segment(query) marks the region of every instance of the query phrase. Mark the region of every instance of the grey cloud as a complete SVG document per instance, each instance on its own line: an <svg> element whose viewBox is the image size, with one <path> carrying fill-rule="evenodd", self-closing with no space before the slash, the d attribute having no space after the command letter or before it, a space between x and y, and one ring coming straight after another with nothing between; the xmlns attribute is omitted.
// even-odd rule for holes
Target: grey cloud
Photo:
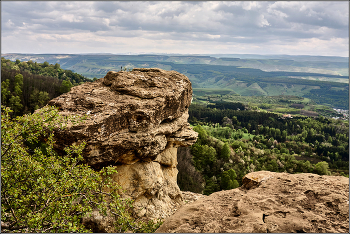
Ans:
<svg viewBox="0 0 350 234"><path fill-rule="evenodd" d="M91 32L104 31L108 31L109 29L109 27L102 23L97 21L90 20L86 20L83 22L63 22L58 25L57 26L62 29L68 29L86 30Z"/></svg>
<svg viewBox="0 0 350 234"><path fill-rule="evenodd" d="M82 9L79 14L83 22L66 22L59 19L53 14L49 15L50 11L59 10L64 14L75 13L77 10L72 2L31 2L25 2L25 8L18 4L6 8L6 15L2 18L10 18L10 15L19 15L19 17L11 17L11 21L18 27L22 26L23 22L35 22L56 29L63 27L63 29L86 30L94 32L100 30L104 31L112 30L106 25L101 23L101 19L110 19L109 27L115 26L124 28L126 30L148 30L162 32L197 32L220 33L229 34L246 33L250 35L250 31L256 31L260 34L272 33L277 36L286 34L284 29L290 29L292 24L298 24L306 29L308 25L323 26L335 29L343 29L347 26L332 17L331 12L323 13L324 8L322 8L323 2L319 2L320 6L316 6L312 9L301 10L296 6L287 7L281 5L274 7L274 9L287 15L287 17L282 18L267 12L267 8L273 4L273 2L258 2L259 7L248 10L244 9L248 3L239 1L237 5L227 5L227 2L220 3L219 6L212 10L212 14L220 15L224 15L226 18L216 20L208 18L203 20L206 15L201 16L197 11L195 21L189 22L181 20L193 13L191 11L193 7L203 6L201 10L205 15L206 13L202 2L184 2L174 8L171 6L179 3L159 2L110 2L93 2L89 9ZM164 4L165 8L157 7L162 10L160 13L150 8L150 4L154 6ZM262 15L270 25L262 28L260 24ZM308 17L307 13L313 11L314 13ZM93 15L96 19L89 19ZM269 27L274 29L269 31ZM311 32L310 37L314 36ZM305 33L301 33L306 37Z"/></svg>
<svg viewBox="0 0 350 234"><path fill-rule="evenodd" d="M220 43L264 44L274 41L287 41L294 43L301 39L317 38L328 41L332 38L348 38L349 2L284 2L280 1L274 2L200 2L196 1L180 2L156 2L132 1L128 2L116 1L76 2L46 1L27 2L2 2L2 35L6 36L12 33L29 34L55 34L68 35L78 32L91 32L100 37L141 37L153 40L213 41Z"/></svg>
<svg viewBox="0 0 350 234"><path fill-rule="evenodd" d="M99 2L93 2L93 6L96 11L103 11L105 13L113 13L117 11L118 9L122 9L122 4L118 4L118 2L113 2L109 1L107 2L101 1L97 1Z"/></svg>

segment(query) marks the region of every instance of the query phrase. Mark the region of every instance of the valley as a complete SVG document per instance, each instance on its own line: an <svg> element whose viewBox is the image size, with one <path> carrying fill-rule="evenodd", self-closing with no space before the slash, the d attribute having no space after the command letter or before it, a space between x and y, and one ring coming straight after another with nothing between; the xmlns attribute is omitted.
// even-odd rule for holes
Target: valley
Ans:
<svg viewBox="0 0 350 234"><path fill-rule="evenodd" d="M349 104L348 99L349 87L348 82L348 58L319 56L291 56L235 55L151 55L124 55L102 54L30 54L2 54L4 58L14 61L18 59L24 61L48 62L52 64L59 63L63 69L71 70L88 78L101 78L110 70L118 71L123 69L128 70L135 68L156 67L166 70L175 70L189 77L195 90L206 89L211 89L211 94L220 94L222 88L234 95L247 96L297 96L311 99L317 104L325 105L333 108L348 109Z"/></svg>

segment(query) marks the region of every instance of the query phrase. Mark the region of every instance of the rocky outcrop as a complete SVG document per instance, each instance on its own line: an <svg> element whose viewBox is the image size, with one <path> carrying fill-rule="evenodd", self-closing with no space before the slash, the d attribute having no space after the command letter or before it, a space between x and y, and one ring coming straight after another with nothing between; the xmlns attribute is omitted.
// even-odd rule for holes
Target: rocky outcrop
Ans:
<svg viewBox="0 0 350 234"><path fill-rule="evenodd" d="M117 167L118 173L112 176L122 187L125 191L124 195L135 200L134 206L138 217L146 216L150 218L164 218L170 215L174 207L182 203L182 196L176 181L177 175L177 162L176 155L177 147L191 145L197 140L197 133L192 130L187 122L188 116L188 110L192 97L191 83L187 77L175 71L166 71L159 69L134 69L130 72L108 72L105 77L92 83L85 83L79 86L73 87L71 91L50 101L49 105L59 106L59 114L63 116L77 115L81 116L86 115L87 119L82 123L62 131L56 131L56 148L59 152L66 146L84 141L87 143L83 153L85 162L98 171L102 166L113 165Z"/></svg>
<svg viewBox="0 0 350 234"><path fill-rule="evenodd" d="M156 232L167 233L173 233L204 232L208 233L221 232L243 233L270 232L283 233L304 232L309 233L314 232L349 233L349 178L338 176L321 176L314 174L292 174L261 171L247 174L243 179L243 186L236 189L218 192L187 205L182 206L174 215L168 218Z"/></svg>

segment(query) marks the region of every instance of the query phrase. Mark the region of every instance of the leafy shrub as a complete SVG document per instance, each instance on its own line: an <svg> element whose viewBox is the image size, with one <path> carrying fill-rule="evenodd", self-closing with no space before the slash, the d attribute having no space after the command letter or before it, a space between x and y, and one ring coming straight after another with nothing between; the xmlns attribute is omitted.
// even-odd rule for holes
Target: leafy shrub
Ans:
<svg viewBox="0 0 350 234"><path fill-rule="evenodd" d="M10 117L10 109L2 106L1 123L1 221L2 232L92 232L81 223L82 218L94 209L98 209L100 213L106 215L107 211L115 217L115 229L119 232L131 231L136 232L153 232L162 224L151 221L147 223L137 222L132 218L128 210L132 205L132 201L121 199L118 193L120 187L113 182L108 175L117 171L112 167L107 167L98 172L94 171L88 166L81 163L83 149L86 143L77 144L67 147L65 156L58 156L53 148L54 142L54 131L64 129L67 123L76 123L84 119L73 117L66 119L58 115L58 109L46 106L33 114L17 117L14 121Z"/></svg>

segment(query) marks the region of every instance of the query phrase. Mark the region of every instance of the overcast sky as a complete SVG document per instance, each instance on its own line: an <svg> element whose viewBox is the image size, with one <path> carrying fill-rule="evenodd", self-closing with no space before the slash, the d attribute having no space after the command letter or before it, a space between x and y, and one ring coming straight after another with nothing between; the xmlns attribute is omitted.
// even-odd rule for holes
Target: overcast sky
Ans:
<svg viewBox="0 0 350 234"><path fill-rule="evenodd" d="M112 53L116 54L127 53L170 53L193 54L273 54L340 56L349 57L349 1L294 1L258 2L238 1L210 2L190 1L160 2L82 1L36 1L1 1L1 53Z"/></svg>

